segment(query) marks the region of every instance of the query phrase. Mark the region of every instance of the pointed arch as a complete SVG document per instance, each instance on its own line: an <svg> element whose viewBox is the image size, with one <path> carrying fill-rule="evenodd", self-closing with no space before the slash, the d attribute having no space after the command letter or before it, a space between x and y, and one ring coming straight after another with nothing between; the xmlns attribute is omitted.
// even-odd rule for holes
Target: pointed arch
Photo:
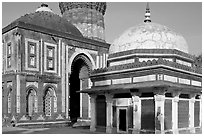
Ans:
<svg viewBox="0 0 204 136"><path fill-rule="evenodd" d="M11 85L8 89L7 100L7 112L10 113L11 113L11 109L12 101L11 102L12 94L12 88Z"/></svg>
<svg viewBox="0 0 204 136"><path fill-rule="evenodd" d="M88 69L88 73L89 75L91 71L93 66L90 60L86 55L82 53L83 54L78 54L74 59L72 62L71 67L71 74L74 68L73 67L76 61L80 60L80 58L87 67Z"/></svg>
<svg viewBox="0 0 204 136"><path fill-rule="evenodd" d="M32 86L28 86L26 90L26 112L29 117L31 117L35 114L33 113L36 113L38 109L38 101L37 90L36 92L37 88L36 87L31 85Z"/></svg>
<svg viewBox="0 0 204 136"><path fill-rule="evenodd" d="M76 56L80 55L84 55L88 57L87 58L90 60L92 67L91 65L91 70L95 69L96 65L95 67L95 62L93 58L87 51L83 50L78 50L74 53L73 53L69 60L69 65L68 63L69 66L68 67L69 73L71 73L71 69L72 65L73 62L76 57Z"/></svg>
<svg viewBox="0 0 204 136"><path fill-rule="evenodd" d="M52 116L53 111L54 113L57 112L57 96L55 90L57 89L52 85L49 84L45 86L44 89L43 105L43 111L46 117L47 116Z"/></svg>

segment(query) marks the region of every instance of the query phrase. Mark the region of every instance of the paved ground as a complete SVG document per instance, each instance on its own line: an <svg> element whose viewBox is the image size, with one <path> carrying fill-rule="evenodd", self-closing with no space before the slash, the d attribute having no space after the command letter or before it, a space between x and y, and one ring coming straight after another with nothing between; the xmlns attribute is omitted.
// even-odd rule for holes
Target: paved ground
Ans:
<svg viewBox="0 0 204 136"><path fill-rule="evenodd" d="M2 127L2 134L103 134L106 132L90 132L88 128L80 128L64 127L57 127L53 128L55 127L49 128L28 128L30 129L26 128L12 127ZM196 129L196 134L202 134L202 132L199 128L197 131ZM189 134L189 131L188 133L184 133L184 132L181 134Z"/></svg>
<svg viewBox="0 0 204 136"><path fill-rule="evenodd" d="M79 128L66 127L56 128L37 128L31 129L15 127L3 127L2 130L2 134L100 134L103 132L90 132L89 129Z"/></svg>

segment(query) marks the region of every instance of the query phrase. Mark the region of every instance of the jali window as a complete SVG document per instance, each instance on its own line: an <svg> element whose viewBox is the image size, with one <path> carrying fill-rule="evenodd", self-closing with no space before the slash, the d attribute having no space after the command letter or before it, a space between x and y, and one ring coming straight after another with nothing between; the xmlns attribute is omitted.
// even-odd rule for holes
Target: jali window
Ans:
<svg viewBox="0 0 204 136"><path fill-rule="evenodd" d="M44 106L45 110L44 108L45 112L46 117L47 116L51 116L52 104L52 97L50 93L50 91L48 91L45 97L45 108Z"/></svg>
<svg viewBox="0 0 204 136"><path fill-rule="evenodd" d="M11 113L11 93L12 89L10 88L7 99L8 104L7 102L8 106L7 104L8 108L8 113Z"/></svg>
<svg viewBox="0 0 204 136"><path fill-rule="evenodd" d="M57 112L57 99L54 89L50 88L48 88L44 97L44 112L46 116L51 116L52 114L52 112Z"/></svg>

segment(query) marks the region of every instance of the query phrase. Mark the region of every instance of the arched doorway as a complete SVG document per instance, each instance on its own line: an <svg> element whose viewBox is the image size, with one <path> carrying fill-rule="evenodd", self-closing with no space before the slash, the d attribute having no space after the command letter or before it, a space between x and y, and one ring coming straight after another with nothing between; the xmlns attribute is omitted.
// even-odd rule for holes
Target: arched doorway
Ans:
<svg viewBox="0 0 204 136"><path fill-rule="evenodd" d="M76 56L72 63L71 67L70 84L70 118L72 122L76 122L77 120L77 118L82 117L80 118L87 117L88 119L88 109L89 105L88 100L89 102L88 95L86 94L82 94L75 92L84 89L85 89L89 86L88 85L89 72L92 66L91 62L90 61L87 56L83 54L78 54L80 55Z"/></svg>
<svg viewBox="0 0 204 136"><path fill-rule="evenodd" d="M34 111L36 107L35 108L36 104L37 103L35 103L37 98L36 93L36 91L32 88L31 87L28 91L27 96L27 102L26 111L28 116L31 117L32 117L32 116L34 113Z"/></svg>

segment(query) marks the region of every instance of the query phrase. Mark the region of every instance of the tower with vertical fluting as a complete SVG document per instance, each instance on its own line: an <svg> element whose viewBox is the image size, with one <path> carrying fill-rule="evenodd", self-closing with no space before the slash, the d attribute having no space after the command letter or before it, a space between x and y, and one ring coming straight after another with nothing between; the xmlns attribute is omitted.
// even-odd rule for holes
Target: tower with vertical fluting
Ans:
<svg viewBox="0 0 204 136"><path fill-rule="evenodd" d="M105 42L105 32L104 17L106 9L106 3L104 2L60 2L59 5L59 7L61 11L62 17L66 18L66 19L77 27L83 35L83 36L88 38L97 40Z"/></svg>

